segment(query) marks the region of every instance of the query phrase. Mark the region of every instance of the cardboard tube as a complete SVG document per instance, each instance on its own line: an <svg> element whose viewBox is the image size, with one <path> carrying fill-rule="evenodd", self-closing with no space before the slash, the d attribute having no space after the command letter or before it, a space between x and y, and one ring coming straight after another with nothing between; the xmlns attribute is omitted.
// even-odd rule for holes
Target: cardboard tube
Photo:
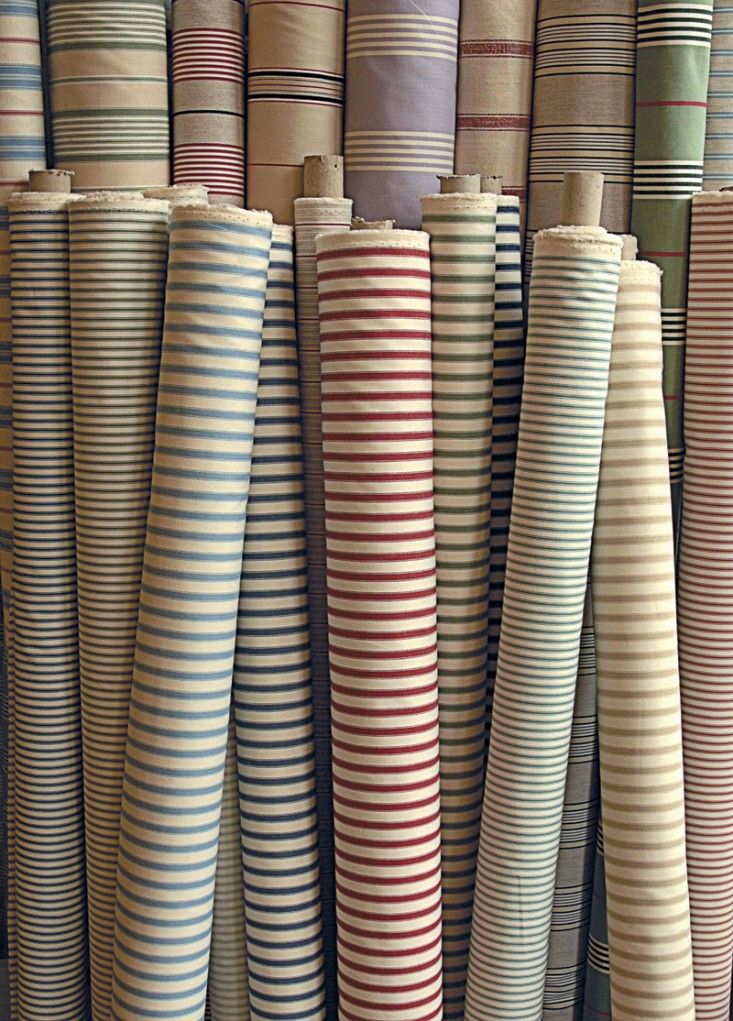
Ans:
<svg viewBox="0 0 733 1021"><path fill-rule="evenodd" d="M594 171L571 171L564 174L561 224L567 226L600 226L600 220L604 178L602 173Z"/></svg>
<svg viewBox="0 0 733 1021"><path fill-rule="evenodd" d="M395 221L391 219L368 221L360 217L353 217L351 223L351 230L390 230L394 228Z"/></svg>
<svg viewBox="0 0 733 1021"><path fill-rule="evenodd" d="M478 174L467 174L463 175L437 175L440 186L440 194L471 193L479 193L481 189L481 176Z"/></svg>
<svg viewBox="0 0 733 1021"><path fill-rule="evenodd" d="M621 257L622 261L635 261L638 255L638 242L636 237L632 235L620 235L623 243Z"/></svg>
<svg viewBox="0 0 733 1021"><path fill-rule="evenodd" d="M501 175L481 175L480 183L481 181L480 189L482 193L501 195L502 193L502 181L503 179Z"/></svg>
<svg viewBox="0 0 733 1021"><path fill-rule="evenodd" d="M344 160L342 156L336 155L314 155L305 157L303 165L303 197L344 198Z"/></svg>
<svg viewBox="0 0 733 1021"><path fill-rule="evenodd" d="M73 171L54 169L36 170L29 171L29 178L28 191L35 192L70 194L71 190L72 179L74 175Z"/></svg>

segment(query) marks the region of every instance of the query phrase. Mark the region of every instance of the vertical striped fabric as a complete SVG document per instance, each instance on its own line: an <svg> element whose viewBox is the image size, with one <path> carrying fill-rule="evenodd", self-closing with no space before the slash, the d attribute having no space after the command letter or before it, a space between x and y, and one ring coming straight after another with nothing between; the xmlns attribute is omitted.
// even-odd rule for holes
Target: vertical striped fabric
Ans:
<svg viewBox="0 0 733 1021"><path fill-rule="evenodd" d="M433 463L429 247L426 233L367 230L317 239L323 375L323 408L336 857L341 1021L382 1021L386 1016L412 1021L442 1016L440 819L435 540L433 518Z"/></svg>
<svg viewBox="0 0 733 1021"><path fill-rule="evenodd" d="M707 92L713 0L692 0L664 2L657 0L639 0L636 104L637 108L632 230L639 240L640 257L652 260L662 268L662 320L664 355L664 390L674 522L678 529L684 457L682 400L686 305L690 195L702 187Z"/></svg>
<svg viewBox="0 0 733 1021"><path fill-rule="evenodd" d="M519 197L524 219L532 103L535 32L537 0L517 0L509 4L490 3L485 0L464 0L461 4L459 34L455 169L458 174L478 172L502 175L503 193Z"/></svg>
<svg viewBox="0 0 733 1021"><path fill-rule="evenodd" d="M602 825L599 817L593 886L593 892L586 969L585 992L582 1017L583 1021L608 1021L611 1016L609 955L606 904L605 867L604 859Z"/></svg>
<svg viewBox="0 0 733 1021"><path fill-rule="evenodd" d="M18 1016L21 1021L84 1019L88 1016L87 938L75 549L71 355L69 316L68 195L26 194L10 201L11 285L13 332L13 431L14 479L13 582L15 696L15 800L18 966Z"/></svg>
<svg viewBox="0 0 733 1021"><path fill-rule="evenodd" d="M410 0L349 0L346 45L347 85L344 146L346 193L353 198L356 213L367 220L394 218L400 227L418 227L421 221L420 196L433 192L436 174L453 174L454 158L459 0L422 0L418 5Z"/></svg>
<svg viewBox="0 0 733 1021"><path fill-rule="evenodd" d="M541 1019L551 916L556 875L598 472L621 242L598 228L557 228L542 232L537 240L529 303L529 328L494 707L479 851L466 1002L466 1021Z"/></svg>
<svg viewBox="0 0 733 1021"><path fill-rule="evenodd" d="M733 4L728 0L714 0L709 80L707 98L707 115L703 177L703 188L708 191L733 185Z"/></svg>
<svg viewBox="0 0 733 1021"><path fill-rule="evenodd" d="M299 1018L315 1021L325 1018L313 732L307 598L305 514L294 297L292 228L275 225L269 269L248 513L245 533L234 680L250 982L251 1014L255 1021Z"/></svg>
<svg viewBox="0 0 733 1021"><path fill-rule="evenodd" d="M440 711L440 743L444 1012L446 1018L462 1019L483 786L486 725L487 621L489 591L493 342L497 196L485 195L434 195L422 199L423 228L431 237L435 537L437 565L438 675Z"/></svg>
<svg viewBox="0 0 733 1021"><path fill-rule="evenodd" d="M599 736L612 1006L612 1017L630 1021L695 1020L685 842L684 797L675 597L675 563L661 376L662 368L660 270L648 262L622 262L612 352L592 555L593 609L596 639Z"/></svg>
<svg viewBox="0 0 733 1021"><path fill-rule="evenodd" d="M52 110L53 143L56 166L75 171L74 188L80 191L96 188L123 190L169 183L168 81L165 8L162 0L46 0L48 23L48 49Z"/></svg>
<svg viewBox="0 0 733 1021"><path fill-rule="evenodd" d="M249 0L247 194L250 205L271 210L279 223L293 223L293 200L302 193L302 164L305 156L342 153L342 122L344 95L344 0Z"/></svg>
<svg viewBox="0 0 733 1021"><path fill-rule="evenodd" d="M83 731L85 820L92 1000L96 1016L109 1016L112 978L112 942L121 792L152 457L168 241L168 203L139 196L100 193L71 204L69 217L75 490L81 695Z"/></svg>
<svg viewBox="0 0 733 1021"><path fill-rule="evenodd" d="M730 909L730 891L733 884L733 832L729 823L733 810L733 675L730 638L733 616L730 598L733 544L733 445L730 425L733 406L733 265L727 240L733 225L733 194L706 193L693 199L685 379L685 432L688 454L685 471L678 591L678 614L686 805L687 850L692 926L696 1013L697 1021L711 1021L726 1017L731 994L731 966L733 962L733 915Z"/></svg>
<svg viewBox="0 0 733 1021"><path fill-rule="evenodd" d="M172 84L173 180L178 184L201 183L208 187L211 201L244 205L244 0L224 0L215 5L205 0L175 0L172 7Z"/></svg>
<svg viewBox="0 0 733 1021"><path fill-rule="evenodd" d="M164 329L156 421L155 448L140 601L123 790L116 905L112 1015L115 1021L137 1021L141 1017L200 1021L204 1013L217 847L235 644L236 622L271 225L271 216L227 207L178 206L172 210Z"/></svg>

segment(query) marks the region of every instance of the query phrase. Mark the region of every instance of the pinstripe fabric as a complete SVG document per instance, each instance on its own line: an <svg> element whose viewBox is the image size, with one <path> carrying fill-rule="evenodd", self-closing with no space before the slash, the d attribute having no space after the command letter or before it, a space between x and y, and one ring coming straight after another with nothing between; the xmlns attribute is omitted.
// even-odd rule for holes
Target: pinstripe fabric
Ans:
<svg viewBox="0 0 733 1021"><path fill-rule="evenodd" d="M347 83L344 144L346 193L354 199L355 212L369 221L392 217L400 227L417 227L420 223L420 197L434 190L436 174L453 174L454 154L459 0L363 0L349 0L346 45Z"/></svg>
<svg viewBox="0 0 733 1021"><path fill-rule="evenodd" d="M222 0L216 5L204 0L175 0L172 6L172 86L173 180L178 184L201 183L209 187L210 201L244 205L244 0Z"/></svg>
<svg viewBox="0 0 733 1021"><path fill-rule="evenodd" d="M168 81L165 6L162 0L47 0L48 53L52 111L53 146L56 166L75 171L74 188L80 191L96 188L124 190L169 183Z"/></svg>
<svg viewBox="0 0 733 1021"><path fill-rule="evenodd" d="M556 228L538 237L529 301L529 328L494 708L480 840L466 1002L466 1021L509 1019L531 1021L541 1018L551 915L557 865L598 471L621 242L598 228Z"/></svg>
<svg viewBox="0 0 733 1021"><path fill-rule="evenodd" d="M214 882L235 643L236 620L271 225L270 215L227 207L177 206L171 213L169 256L151 493L144 558L123 789L116 904L112 1019L171 1018L199 1021L204 1015Z"/></svg>
<svg viewBox="0 0 733 1021"><path fill-rule="evenodd" d="M344 96L344 24L345 0L249 0L249 21L247 181L248 202L253 206L270 209L279 223L293 223L293 200L302 193L302 165L305 155L342 153L342 120Z"/></svg>
<svg viewBox="0 0 733 1021"><path fill-rule="evenodd" d="M88 1017L87 938L75 556L71 356L69 317L68 195L26 194L10 201L11 283L13 334L13 424L14 478L13 585L15 696L15 788L18 1021L47 1021Z"/></svg>
<svg viewBox="0 0 733 1021"><path fill-rule="evenodd" d="M707 114L705 148L703 172L703 189L713 190L733 184L733 4L728 0L714 0L713 10L710 67L707 98Z"/></svg>
<svg viewBox="0 0 733 1021"><path fill-rule="evenodd" d="M152 456L168 240L168 203L139 196L98 193L70 205L71 334L79 635L90 955L94 1017L109 1017L112 976L112 946L120 803Z"/></svg>
<svg viewBox="0 0 733 1021"><path fill-rule="evenodd" d="M317 239L323 380L324 474L325 478L339 961L340 1021L381 1021L386 1015L405 1021L427 1021L442 1015L439 757L431 387L430 264L426 233L367 230Z"/></svg>
<svg viewBox="0 0 733 1021"><path fill-rule="evenodd" d="M487 619L489 587L492 409L497 196L487 195L434 195L422 199L423 229L430 234L431 261L435 535L437 566L438 683L439 687L443 936L444 1017L462 1019L483 783L486 728Z"/></svg>
<svg viewBox="0 0 733 1021"><path fill-rule="evenodd" d="M702 186L707 91L713 0L687 0L683 3L639 0L636 104L637 108L632 230L639 240L640 257L652 260L662 268L662 320L664 355L664 390L675 531L678 531L684 455L682 406L690 196Z"/></svg>
<svg viewBox="0 0 733 1021"><path fill-rule="evenodd" d="M607 1021L611 1016L609 956L606 908L605 866L604 860L602 826L599 818L594 872L593 891L586 970L585 991L582 1017L584 1021Z"/></svg>
<svg viewBox="0 0 733 1021"><path fill-rule="evenodd" d="M294 297L292 228L275 226L269 271L249 505L245 537L234 683L238 738L240 792L252 1017L258 1021L324 1018L324 965L322 949L311 685L308 631L305 516Z"/></svg>
<svg viewBox="0 0 733 1021"><path fill-rule="evenodd" d="M685 435L688 451L685 472L678 589L678 615L685 779L687 851L692 926L696 1013L697 1021L714 1021L726 1017L731 996L731 966L733 962L733 916L730 909L730 892L733 881L733 835L729 822L733 809L733 671L731 667L731 530L733 526L732 446L730 429L733 338L733 263L728 240L733 222L733 194L707 193L693 197L685 379Z"/></svg>
<svg viewBox="0 0 733 1021"><path fill-rule="evenodd" d="M611 358L592 556L593 604L597 658L599 739L604 832L612 1014L619 1021L651 1021L656 1018L695 1021L685 841L684 798L675 594L675 564L662 389L660 273L655 265L643 262L622 262Z"/></svg>

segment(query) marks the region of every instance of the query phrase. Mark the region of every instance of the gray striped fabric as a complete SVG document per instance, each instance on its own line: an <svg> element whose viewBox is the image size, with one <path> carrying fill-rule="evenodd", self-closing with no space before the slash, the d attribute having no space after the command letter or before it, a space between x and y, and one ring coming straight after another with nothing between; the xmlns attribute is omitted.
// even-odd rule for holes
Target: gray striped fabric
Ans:
<svg viewBox="0 0 733 1021"><path fill-rule="evenodd" d="M550 926L558 856L598 472L621 242L599 228L554 228L538 235L529 301L528 339L496 686L480 842L466 1000L466 1021L538 1021L542 1014Z"/></svg>
<svg viewBox="0 0 733 1021"><path fill-rule="evenodd" d="M178 206L172 210L164 330L157 409L155 448L137 634L123 790L116 905L112 1013L114 1021L138 1021L140 1017L200 1021L204 1014L219 826L235 644L236 622L271 226L271 215L227 207Z"/></svg>
<svg viewBox="0 0 733 1021"><path fill-rule="evenodd" d="M595 861L592 904L586 968L585 991L582 1017L583 1021L607 1021L611 1016L610 979L605 877L602 824L599 817Z"/></svg>

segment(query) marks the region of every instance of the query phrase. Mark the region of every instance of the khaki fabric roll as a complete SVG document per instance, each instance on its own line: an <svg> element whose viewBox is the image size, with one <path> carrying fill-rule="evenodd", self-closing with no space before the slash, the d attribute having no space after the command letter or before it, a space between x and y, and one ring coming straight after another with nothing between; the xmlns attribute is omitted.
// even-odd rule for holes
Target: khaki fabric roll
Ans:
<svg viewBox="0 0 733 1021"><path fill-rule="evenodd" d="M703 174L703 190L715 190L733 185L733 4L728 0L714 0L713 11L710 64L707 99L707 112Z"/></svg>

